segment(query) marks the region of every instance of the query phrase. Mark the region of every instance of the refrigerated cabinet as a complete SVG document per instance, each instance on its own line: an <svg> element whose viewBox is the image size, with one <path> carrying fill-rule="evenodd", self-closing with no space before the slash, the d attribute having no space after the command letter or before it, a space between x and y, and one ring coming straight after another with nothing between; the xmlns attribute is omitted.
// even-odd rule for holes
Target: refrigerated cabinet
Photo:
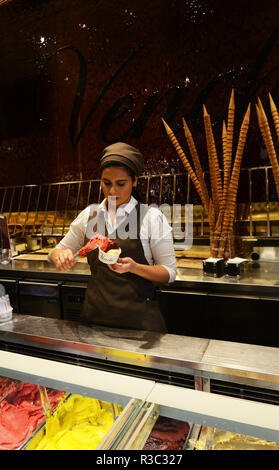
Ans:
<svg viewBox="0 0 279 470"><path fill-rule="evenodd" d="M204 275L202 269L178 267L177 277L174 283L157 285L157 293L160 307L170 333L178 335L183 335L268 346L279 347L277 331L279 326L277 311L279 303L278 262L266 262L262 261L258 263L247 263L247 269L241 279L225 276L218 278ZM52 264L46 261L35 260L36 254L31 255L31 260L26 259L28 255L14 259L7 265L0 265L0 284L4 284L8 293L15 312L27 315L41 316L79 321L88 281L90 277L90 269L87 263L79 262L66 272L56 270ZM263 328L263 311L266 321Z"/></svg>
<svg viewBox="0 0 279 470"><path fill-rule="evenodd" d="M100 444L101 448L142 449L158 415L190 423L190 432L186 447L190 448L204 427L225 430L279 443L279 350L275 348L205 339L139 331L93 328L69 321L15 314L13 320L0 326L0 342L1 354L0 375L65 391L70 394L78 394L115 404L127 410L130 418L126 421L125 414L117 418L110 433ZM137 410L131 419L131 410L136 404Z"/></svg>
<svg viewBox="0 0 279 470"><path fill-rule="evenodd" d="M20 313L29 315L33 313L34 315L45 316L51 318L61 318L60 299L60 286L61 282L57 281L41 281L30 279L18 280L19 305Z"/></svg>

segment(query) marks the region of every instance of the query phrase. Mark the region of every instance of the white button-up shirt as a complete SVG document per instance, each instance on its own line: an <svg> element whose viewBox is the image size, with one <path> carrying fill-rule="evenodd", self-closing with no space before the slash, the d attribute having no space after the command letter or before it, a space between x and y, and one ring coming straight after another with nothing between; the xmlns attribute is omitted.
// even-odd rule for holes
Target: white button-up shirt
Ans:
<svg viewBox="0 0 279 470"><path fill-rule="evenodd" d="M149 265L162 265L169 273L169 283L175 281L177 270L172 234L172 229L163 213L158 208L150 206L143 216L140 231L140 238L146 259ZM84 244L85 233L89 239L93 237L88 233L88 220L93 208L96 209L99 215L103 215L109 236L125 221L129 220L129 216L138 202L132 195L130 200L127 204L119 206L117 209L114 221L112 221L106 206L106 201L104 200L98 205L90 205L83 210L71 224L68 232L55 248L71 249L75 255Z"/></svg>

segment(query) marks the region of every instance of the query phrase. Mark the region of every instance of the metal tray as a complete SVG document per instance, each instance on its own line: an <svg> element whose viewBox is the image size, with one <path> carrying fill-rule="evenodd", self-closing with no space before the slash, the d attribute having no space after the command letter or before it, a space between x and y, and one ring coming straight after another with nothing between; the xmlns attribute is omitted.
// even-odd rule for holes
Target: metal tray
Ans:
<svg viewBox="0 0 279 470"><path fill-rule="evenodd" d="M23 444L22 444L17 448L14 450L21 450L24 448L25 448L29 441L31 441L36 434L40 432L41 428L43 428L45 425L45 420L43 420L41 424L35 429L29 437L25 440ZM15 388L22 384L23 382L21 381L17 381L17 383L14 388L10 390L7 394L0 398L0 403L5 399L7 399L10 393L14 392ZM68 398L68 394L64 399ZM55 409L52 411L55 411L56 407Z"/></svg>
<svg viewBox="0 0 279 470"><path fill-rule="evenodd" d="M35 450L38 444L43 437L45 433L45 428L46 422L44 419L44 421L33 434L29 437L27 441L22 445L20 450ZM59 408L58 410L58 406L54 409L53 414L60 411L59 410L63 405L73 394L68 394L59 404ZM115 421L117 417L117 411L114 416ZM103 439L99 445L100 445L106 437L105 435ZM114 425L113 425L111 429L107 432L110 432ZM112 403L113 411L115 410Z"/></svg>
<svg viewBox="0 0 279 470"><path fill-rule="evenodd" d="M44 419L42 422L33 432L26 440L17 450L25 450L28 445L34 440L36 440L36 444L41 439L45 431L46 420ZM51 414L55 413L56 410L58 406L62 402L64 402L69 398L70 394L67 394L59 403L54 409Z"/></svg>

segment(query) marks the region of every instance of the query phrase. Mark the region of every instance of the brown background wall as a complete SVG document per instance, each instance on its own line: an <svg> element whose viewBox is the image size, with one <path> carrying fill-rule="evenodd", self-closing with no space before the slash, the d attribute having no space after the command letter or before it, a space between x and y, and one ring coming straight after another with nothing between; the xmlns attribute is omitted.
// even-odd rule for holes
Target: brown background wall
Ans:
<svg viewBox="0 0 279 470"><path fill-rule="evenodd" d="M207 165L202 110L203 102L212 117L216 139L221 144L221 123L226 116L231 89L235 88L237 128L249 101L254 104L258 95L268 108L267 93L271 92L275 101L279 106L279 1L243 0L154 0L150 1L140 0L12 0L0 7L0 185L28 184L98 178L98 163L101 151L108 144L117 140L123 140L140 148L145 155L145 173L175 172L184 170L162 127L160 119L163 115L184 145L181 117L185 118L195 136L204 169ZM260 166L269 163L258 129L254 106L252 106L252 116L243 163L244 167Z"/></svg>

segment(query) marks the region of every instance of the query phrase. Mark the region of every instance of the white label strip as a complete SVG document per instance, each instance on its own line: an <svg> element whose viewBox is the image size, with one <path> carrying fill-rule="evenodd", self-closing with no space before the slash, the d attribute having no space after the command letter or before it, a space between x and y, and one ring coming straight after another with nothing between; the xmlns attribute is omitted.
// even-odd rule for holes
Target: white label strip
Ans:
<svg viewBox="0 0 279 470"><path fill-rule="evenodd" d="M157 403L160 407L180 410L184 412L184 418L193 420L197 424L202 424L229 430L246 434L255 435L260 437L269 435L275 437L279 443L279 406L256 402L243 399L219 395L202 391L187 389L170 385L160 384L156 384L147 399L150 402ZM262 432L263 428L269 432Z"/></svg>
<svg viewBox="0 0 279 470"><path fill-rule="evenodd" d="M0 351L0 375L5 375L5 370L7 370L7 376L11 376L11 371L15 371L15 379L18 372L37 377L39 379L44 378L71 385L81 386L110 393L138 399L144 400L150 392L155 384L154 381L98 370L69 364L61 363L49 360L3 351Z"/></svg>

